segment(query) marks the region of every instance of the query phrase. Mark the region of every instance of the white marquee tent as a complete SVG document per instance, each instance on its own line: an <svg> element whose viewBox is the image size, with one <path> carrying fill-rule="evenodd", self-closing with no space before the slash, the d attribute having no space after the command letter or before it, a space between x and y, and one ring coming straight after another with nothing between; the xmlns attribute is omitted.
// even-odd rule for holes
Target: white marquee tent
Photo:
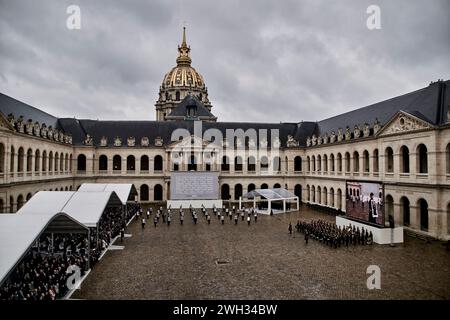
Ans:
<svg viewBox="0 0 450 320"><path fill-rule="evenodd" d="M33 196L17 213L32 216L43 214L46 215L49 213L62 212L66 213L76 220L88 227L95 227L107 206L121 206L122 202L114 191L80 192L73 191L67 192L63 191L59 192L53 191L40 191Z"/></svg>
<svg viewBox="0 0 450 320"><path fill-rule="evenodd" d="M83 192L102 191L114 191L120 199L124 206L129 201L133 201L135 196L137 195L137 190L133 184L119 184L105 183L107 184L99 183L83 183L77 191Z"/></svg>
<svg viewBox="0 0 450 320"><path fill-rule="evenodd" d="M240 198L239 207L241 210L242 206L242 199L253 199L253 207L256 208L257 206L257 202L261 202L263 201L267 202L267 211L263 211L263 213L271 214L272 208L272 202L281 202L283 208L281 212L294 211L299 210L299 197L287 190L283 188L274 188L272 189L256 189L249 192L245 194ZM289 210L287 210L287 203L291 202L295 202L296 205L294 209L289 205ZM275 213L280 211L274 210Z"/></svg>
<svg viewBox="0 0 450 320"><path fill-rule="evenodd" d="M0 214L0 284L4 281L15 268L30 248L43 232L50 232L61 233L65 232L88 233L88 228L65 213L48 211L45 215L44 211L37 215L17 214Z"/></svg>

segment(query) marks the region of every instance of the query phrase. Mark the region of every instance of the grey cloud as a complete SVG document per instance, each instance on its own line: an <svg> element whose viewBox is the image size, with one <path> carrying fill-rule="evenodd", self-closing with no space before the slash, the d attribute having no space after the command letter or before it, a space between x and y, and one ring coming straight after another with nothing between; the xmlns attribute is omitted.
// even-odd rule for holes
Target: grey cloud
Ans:
<svg viewBox="0 0 450 320"><path fill-rule="evenodd" d="M192 49L193 66L204 76L214 108L213 112L222 121L285 121L318 120L423 87L433 80L449 77L450 22L447 16L450 6L448 1L371 1L297 1L293 0L231 1L137 1L110 1L2 0L0 4L0 81L1 91L58 116L109 119L154 119L154 105L163 76L174 66L181 35L182 22L187 21L189 43ZM82 31L70 31L65 28L66 9L69 4L78 4L82 11ZM382 30L370 31L366 28L366 7L376 2L381 8Z"/></svg>

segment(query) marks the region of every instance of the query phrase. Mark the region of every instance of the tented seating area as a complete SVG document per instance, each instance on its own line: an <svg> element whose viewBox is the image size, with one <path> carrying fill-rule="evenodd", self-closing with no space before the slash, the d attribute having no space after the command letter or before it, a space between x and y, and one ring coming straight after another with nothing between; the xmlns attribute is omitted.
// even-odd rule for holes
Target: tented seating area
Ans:
<svg viewBox="0 0 450 320"><path fill-rule="evenodd" d="M284 212L295 211L299 210L299 197L294 194L283 188L274 188L272 189L256 189L249 192L245 194L240 198L239 203L239 209L241 209L245 203L252 203L253 208L256 208L258 213L269 214L275 214Z"/></svg>
<svg viewBox="0 0 450 320"><path fill-rule="evenodd" d="M52 300L62 298L67 294L69 288L66 283L73 272L67 272L69 266L77 266L81 277L95 264L131 218L140 208L139 204L132 202L134 185L111 184L101 190L91 187L93 191L86 190L65 192L51 191L42 191L37 193L15 214L0 214L0 300Z"/></svg>

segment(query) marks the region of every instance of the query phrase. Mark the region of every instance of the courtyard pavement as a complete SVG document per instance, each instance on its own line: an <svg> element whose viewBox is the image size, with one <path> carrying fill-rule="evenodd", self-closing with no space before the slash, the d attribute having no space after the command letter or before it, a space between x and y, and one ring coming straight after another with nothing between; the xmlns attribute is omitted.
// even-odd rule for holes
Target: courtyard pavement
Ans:
<svg viewBox="0 0 450 320"><path fill-rule="evenodd" d="M334 221L334 217L303 207L300 211L272 216L259 215L256 225L253 219L250 227L239 219L237 227L227 217L223 226L213 215L209 226L201 213L195 226L189 214L185 215L184 226L180 225L176 211L170 227L161 223L154 229L151 217L143 231L139 222L134 221L128 227L125 233L131 233L133 237L125 238L122 244L118 239L115 244L124 246L124 250L109 250L72 297L78 299L380 299L450 299L450 252L439 242L428 242L407 236L404 243L393 248L383 245L341 247L334 249L312 239L306 245L303 235L295 232L291 237L288 233L289 221L294 225L299 220L324 219ZM366 285L367 277L366 270L369 265L378 265L381 270L381 289L369 290Z"/></svg>

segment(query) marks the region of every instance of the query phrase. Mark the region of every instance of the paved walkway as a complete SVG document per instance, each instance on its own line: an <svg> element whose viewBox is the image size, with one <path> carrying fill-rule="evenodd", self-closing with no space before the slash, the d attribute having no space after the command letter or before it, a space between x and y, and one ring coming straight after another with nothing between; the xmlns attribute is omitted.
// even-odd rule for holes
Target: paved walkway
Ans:
<svg viewBox="0 0 450 320"><path fill-rule="evenodd" d="M333 249L311 239L306 246L303 235L296 233L292 237L288 233L288 223L296 224L297 220L326 219L333 221L333 217L305 208L299 212L268 216L259 215L257 224L253 221L250 227L239 219L237 227L227 218L223 226L213 215L211 225L207 224L200 213L198 225L194 225L189 214L185 215L184 225L180 226L177 212L170 227L161 223L154 229L151 218L143 231L139 223L133 221L126 230L134 236L115 243L126 247L122 250L108 251L101 261L94 268L80 289L71 298L84 299L450 299L450 253L439 242L429 243L407 236L405 244L394 247L376 245ZM381 290L368 290L366 285L367 277L366 270L369 265L378 265L381 269Z"/></svg>

